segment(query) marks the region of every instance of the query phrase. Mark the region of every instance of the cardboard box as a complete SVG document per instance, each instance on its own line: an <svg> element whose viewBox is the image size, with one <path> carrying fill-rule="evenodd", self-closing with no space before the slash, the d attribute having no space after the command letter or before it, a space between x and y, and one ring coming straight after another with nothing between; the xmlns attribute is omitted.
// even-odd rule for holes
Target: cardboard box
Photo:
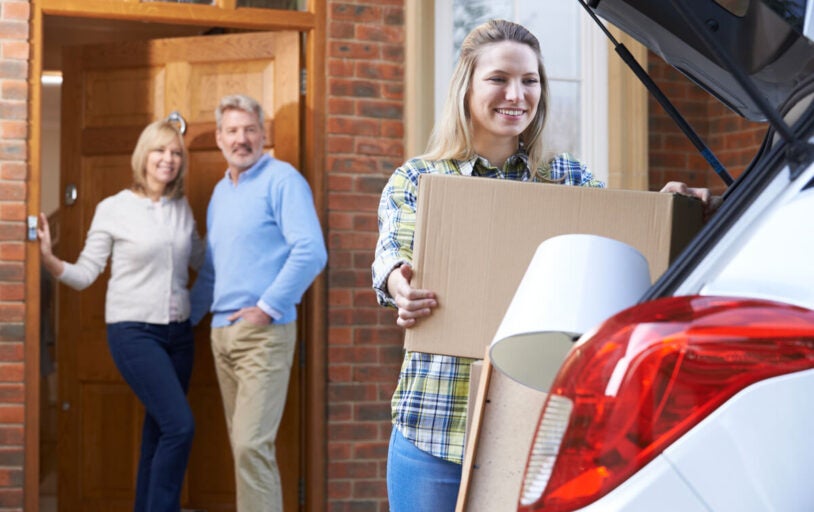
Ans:
<svg viewBox="0 0 814 512"><path fill-rule="evenodd" d="M432 290L437 294L439 305L432 315L405 332L406 350L479 358L483 357L539 244L548 238L562 234L579 233L599 235L625 242L639 250L647 258L653 281L660 276L702 225L703 208L700 201L683 196L654 192L601 189L446 175L422 175L420 179L413 261L414 271L413 286ZM579 268L571 268L563 261L563 272L579 272Z"/></svg>

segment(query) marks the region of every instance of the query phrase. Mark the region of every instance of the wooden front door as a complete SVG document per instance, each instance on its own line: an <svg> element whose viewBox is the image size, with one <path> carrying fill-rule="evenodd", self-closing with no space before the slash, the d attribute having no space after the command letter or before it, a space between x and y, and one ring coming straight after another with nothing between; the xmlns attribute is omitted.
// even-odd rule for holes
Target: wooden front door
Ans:
<svg viewBox="0 0 814 512"><path fill-rule="evenodd" d="M74 262L81 250L97 203L131 184L130 154L143 127L177 110L187 122L186 143L191 153L186 189L200 233L204 235L206 207L215 182L223 177L226 165L215 143L214 109L222 95L241 92L258 99L266 110L267 139L276 157L298 166L300 155L299 33L291 32L219 35L66 48L63 71L61 188L76 187L77 199L73 204L61 204L60 257ZM143 409L114 366L107 347L104 318L107 272L91 287L78 293L62 285L59 292L58 345L59 396L61 407L58 444L59 462L58 499L61 512L128 512L132 510ZM196 432L182 500L182 507L210 511L235 511L233 465L210 348L208 318L196 330L196 357L189 398L196 420ZM287 405L278 437L277 454L284 490L285 511L297 510L301 466L301 412L303 403L299 368L294 364Z"/></svg>

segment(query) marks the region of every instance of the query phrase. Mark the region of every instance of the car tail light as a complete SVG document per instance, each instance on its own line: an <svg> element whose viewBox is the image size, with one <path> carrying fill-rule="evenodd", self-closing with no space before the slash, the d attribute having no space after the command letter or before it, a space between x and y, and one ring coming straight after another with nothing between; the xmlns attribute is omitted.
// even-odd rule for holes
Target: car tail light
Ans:
<svg viewBox="0 0 814 512"><path fill-rule="evenodd" d="M614 489L732 396L757 381L814 367L814 311L779 303L747 299L693 296L660 299L629 308L608 320L593 333L585 336L570 353L553 383L541 416L526 468L518 511L570 512L590 504Z"/></svg>

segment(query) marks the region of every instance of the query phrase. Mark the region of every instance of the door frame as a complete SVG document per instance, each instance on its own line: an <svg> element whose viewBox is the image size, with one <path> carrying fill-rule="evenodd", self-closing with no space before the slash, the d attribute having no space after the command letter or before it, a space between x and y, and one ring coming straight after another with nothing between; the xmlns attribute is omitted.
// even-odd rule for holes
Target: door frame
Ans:
<svg viewBox="0 0 814 512"><path fill-rule="evenodd" d="M149 2L145 4L135 0L31 0L31 52L29 84L29 161L27 216L36 216L40 210L42 132L39 121L42 110L42 87L39 78L43 70L43 16L78 17L142 21L166 24L212 26L260 31L296 30L305 35L303 64L307 79L304 88L300 169L311 186L318 215L324 230L327 218L324 165L325 75L314 71L325 69L326 11L325 0L307 0L308 11L236 8L236 0L215 0L215 6L191 4ZM303 391L304 395L303 422L305 481L305 512L325 511L326 500L325 384L327 333L327 279L323 271L303 298L300 324L305 338ZM39 510L40 401L40 343L39 322L41 306L39 293L40 257L38 243L26 244L26 262L25 276L27 303L25 318L25 347L24 500L25 510Z"/></svg>

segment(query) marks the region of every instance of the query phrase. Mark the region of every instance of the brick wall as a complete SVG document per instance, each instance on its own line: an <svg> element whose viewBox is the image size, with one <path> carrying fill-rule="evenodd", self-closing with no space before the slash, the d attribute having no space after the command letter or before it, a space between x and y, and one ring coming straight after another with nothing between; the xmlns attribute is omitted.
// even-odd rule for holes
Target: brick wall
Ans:
<svg viewBox="0 0 814 512"><path fill-rule="evenodd" d="M377 233L376 209L381 191L388 177L403 160L404 0L328 0L327 69L327 145L329 261L328 400L328 498L330 511L386 512L387 508L385 480L387 447L390 431L390 397L395 386L401 361L402 331L396 327L393 312L379 306L372 291L370 270Z"/></svg>
<svg viewBox="0 0 814 512"><path fill-rule="evenodd" d="M28 61L30 50L28 41L30 8L28 0L0 0L0 510L22 510L23 503L24 343L25 336L24 329L24 246L26 203L27 146L26 141L28 126Z"/></svg>
<svg viewBox="0 0 814 512"><path fill-rule="evenodd" d="M760 145L766 130L766 124L747 121L730 110L653 53L649 57L649 72L665 94L681 113L732 176L737 177L750 162ZM665 182L673 180L682 181L692 186L709 188L719 194L726 186L675 123L651 96L649 100L649 142L650 146L649 163L649 181L651 189L658 190Z"/></svg>

